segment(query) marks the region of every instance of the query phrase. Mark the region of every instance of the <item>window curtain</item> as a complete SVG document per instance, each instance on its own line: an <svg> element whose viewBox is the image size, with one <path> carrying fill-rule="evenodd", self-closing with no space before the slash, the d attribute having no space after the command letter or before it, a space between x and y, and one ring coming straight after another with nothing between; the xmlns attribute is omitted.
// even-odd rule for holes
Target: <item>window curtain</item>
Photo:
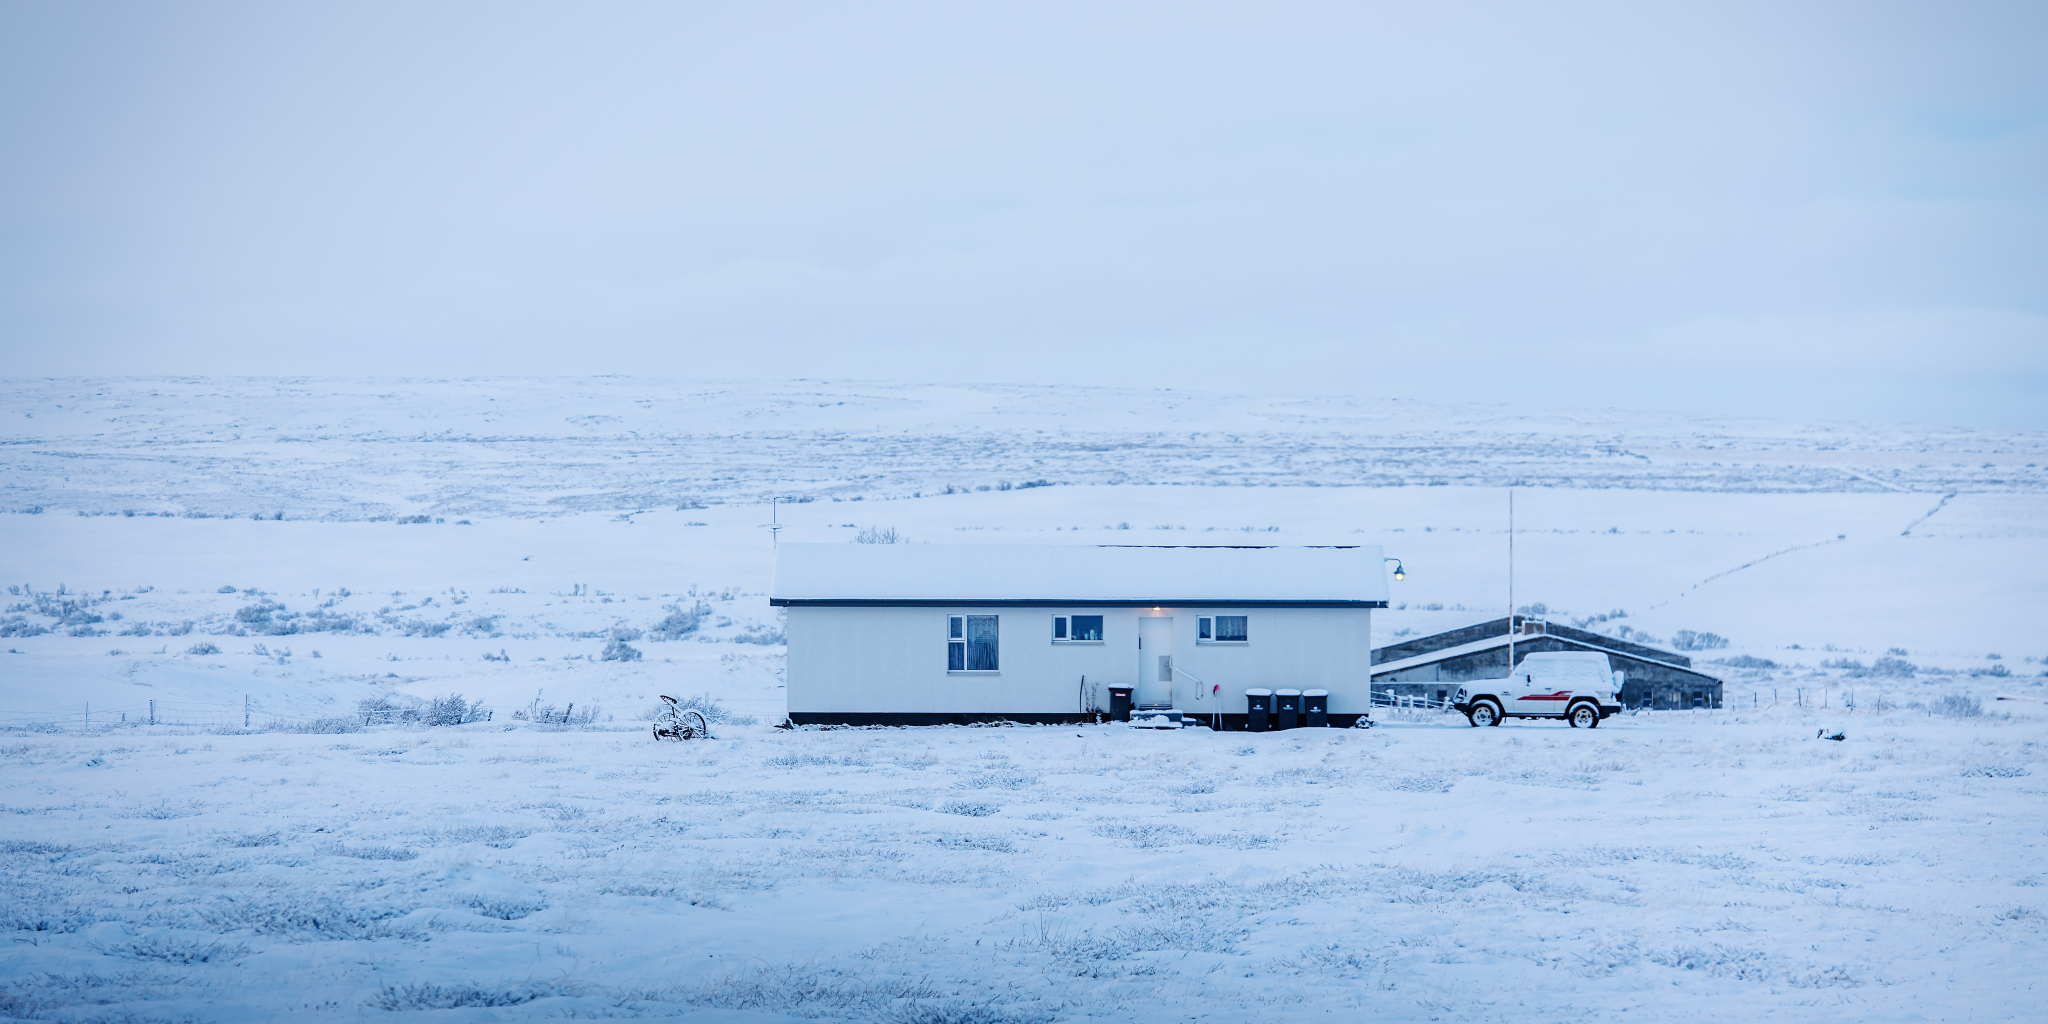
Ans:
<svg viewBox="0 0 2048 1024"><path fill-rule="evenodd" d="M971 615L966 617L966 658L968 671L998 671L998 616L981 616Z"/></svg>

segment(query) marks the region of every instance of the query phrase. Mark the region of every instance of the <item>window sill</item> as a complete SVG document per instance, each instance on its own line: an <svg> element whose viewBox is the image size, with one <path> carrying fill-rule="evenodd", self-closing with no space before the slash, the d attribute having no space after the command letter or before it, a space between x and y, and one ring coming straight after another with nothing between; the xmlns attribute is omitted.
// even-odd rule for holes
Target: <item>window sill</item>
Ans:
<svg viewBox="0 0 2048 1024"><path fill-rule="evenodd" d="M1249 641L1229 641L1198 639L1195 643L1199 646L1223 646L1240 647L1249 645Z"/></svg>
<svg viewBox="0 0 2048 1024"><path fill-rule="evenodd" d="M1105 641L1097 640L1054 640L1050 642L1055 646L1101 646L1105 644Z"/></svg>
<svg viewBox="0 0 2048 1024"><path fill-rule="evenodd" d="M1001 674L999 670L947 670L948 676L996 676Z"/></svg>

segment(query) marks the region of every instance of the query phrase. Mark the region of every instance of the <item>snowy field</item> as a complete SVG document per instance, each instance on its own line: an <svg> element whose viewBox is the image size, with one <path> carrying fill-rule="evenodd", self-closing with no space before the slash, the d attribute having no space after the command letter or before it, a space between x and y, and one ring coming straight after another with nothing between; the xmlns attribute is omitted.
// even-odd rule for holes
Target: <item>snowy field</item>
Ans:
<svg viewBox="0 0 2048 1024"><path fill-rule="evenodd" d="M69 1020L634 1016L756 1021L1284 1020L1370 1014L1395 1020L2043 1020L2048 750L2048 435L1856 424L1810 424L1090 389L601 381L15 381L0 390L0 804L5 867L0 1017ZM1517 486L1517 601L1557 620L1667 646L1684 631L1719 638L1690 656L1728 684L1725 710L1626 715L1590 733L1526 722L1478 732L1442 716L1387 717L1378 730L1258 735L1086 728L782 731L780 619L769 605L771 495L784 540L850 540L862 527L894 527L915 543L1381 543L1409 569L1374 629L1381 645L1505 612L1505 487ZM644 720L659 693L709 696L730 716L710 743L656 748ZM466 725L405 720L460 695Z"/></svg>
<svg viewBox="0 0 2048 1024"><path fill-rule="evenodd" d="M1526 722L1480 731L1431 719L1352 730L1255 735L1104 727L811 731L733 728L706 744L655 747L643 734L472 726L335 735L220 735L146 728L118 734L17 737L4 747L7 1014L60 1019L239 1020L358 1018L454 1007L433 1019L496 1020L573 1016L939 1021L1140 1020L2039 1020L2048 1014L2048 880L2043 717L1959 719L1921 715L1779 711L1627 715L1591 732Z"/></svg>

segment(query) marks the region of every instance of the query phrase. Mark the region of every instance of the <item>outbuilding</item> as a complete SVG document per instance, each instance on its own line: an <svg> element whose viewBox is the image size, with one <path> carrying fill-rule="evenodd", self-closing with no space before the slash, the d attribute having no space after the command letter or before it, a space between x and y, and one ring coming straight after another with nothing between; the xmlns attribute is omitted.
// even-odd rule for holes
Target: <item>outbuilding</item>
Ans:
<svg viewBox="0 0 2048 1024"><path fill-rule="evenodd" d="M1329 724L1347 727L1370 709L1371 612L1388 605L1384 561L1379 547L1120 546L784 544L779 549L770 603L786 611L788 710L796 724L1062 723L1092 721L1117 709L1121 697L1140 710L1164 710L1228 730L1245 728L1248 689L1327 691Z"/></svg>
<svg viewBox="0 0 2048 1024"><path fill-rule="evenodd" d="M1529 653L1562 651L1595 652L1606 655L1611 670L1624 676L1620 702L1627 708L1673 709L1722 707L1723 681L1694 669L1689 656L1532 617L1516 615L1512 623L1513 655L1516 665ZM1502 618L1377 649L1373 655L1373 690L1385 702L1387 697L1441 707L1464 681L1505 677L1509 673L1510 619Z"/></svg>

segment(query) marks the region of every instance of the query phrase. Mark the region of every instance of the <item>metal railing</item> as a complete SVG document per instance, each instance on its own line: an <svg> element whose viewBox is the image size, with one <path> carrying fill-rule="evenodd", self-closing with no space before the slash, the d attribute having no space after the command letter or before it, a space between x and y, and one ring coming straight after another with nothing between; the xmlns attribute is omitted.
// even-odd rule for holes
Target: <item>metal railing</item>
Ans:
<svg viewBox="0 0 2048 1024"><path fill-rule="evenodd" d="M1448 698L1441 700L1415 695L1403 695L1390 691L1373 690L1371 694L1371 707L1379 708L1448 711L1454 710Z"/></svg>

